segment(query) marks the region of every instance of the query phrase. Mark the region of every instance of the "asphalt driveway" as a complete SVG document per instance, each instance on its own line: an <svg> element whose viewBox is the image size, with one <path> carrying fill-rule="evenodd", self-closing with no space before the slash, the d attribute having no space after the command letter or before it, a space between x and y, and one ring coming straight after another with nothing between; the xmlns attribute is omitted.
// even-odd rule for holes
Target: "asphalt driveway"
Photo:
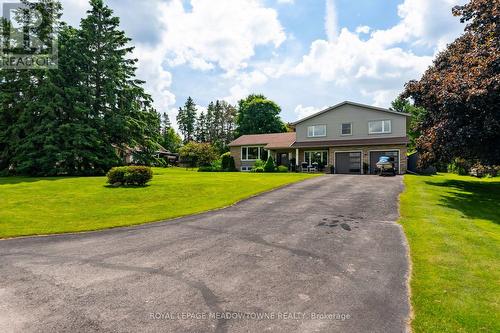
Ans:
<svg viewBox="0 0 500 333"><path fill-rule="evenodd" d="M401 177L327 175L299 183L249 199L229 208L175 220L135 227L80 234L5 240L0 242L0 332L7 332L258 332L404 332L409 314L407 282L408 266L406 245L401 228L395 222L398 216L397 197L403 187Z"/></svg>

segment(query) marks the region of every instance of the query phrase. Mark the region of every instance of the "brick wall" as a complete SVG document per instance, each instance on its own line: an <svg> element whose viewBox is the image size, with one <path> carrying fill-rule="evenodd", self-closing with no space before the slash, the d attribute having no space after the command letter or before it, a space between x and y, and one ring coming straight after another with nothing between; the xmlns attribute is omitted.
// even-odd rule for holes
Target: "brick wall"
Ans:
<svg viewBox="0 0 500 333"><path fill-rule="evenodd" d="M241 164L241 147L239 146L235 146L237 147L230 147L230 153L233 158L234 158L235 164L236 169L240 170Z"/></svg>

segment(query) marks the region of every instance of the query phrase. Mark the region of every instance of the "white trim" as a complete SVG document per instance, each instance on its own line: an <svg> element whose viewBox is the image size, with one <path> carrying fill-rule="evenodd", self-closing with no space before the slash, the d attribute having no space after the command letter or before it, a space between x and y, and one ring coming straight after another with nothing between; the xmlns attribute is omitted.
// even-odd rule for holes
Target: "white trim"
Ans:
<svg viewBox="0 0 500 333"><path fill-rule="evenodd" d="M250 145L248 146L241 146L240 149L240 156L241 156L240 160L243 161L255 161L261 158L261 149L264 149L265 146L260 146ZM257 159L247 159L248 155L248 148L259 148L257 156L258 155ZM243 148L247 148L247 154L244 159L243 157L243 153L242 152Z"/></svg>
<svg viewBox="0 0 500 333"><path fill-rule="evenodd" d="M314 125L311 125L307 127L307 136L308 138L325 137L327 136L327 124L318 124ZM325 134L323 135L314 135L314 127L318 127L320 126L324 126L325 130ZM312 135L308 135L310 134L309 131L310 128L313 128Z"/></svg>
<svg viewBox="0 0 500 333"><path fill-rule="evenodd" d="M343 122L345 123L341 123L340 130L340 136L352 136L353 134L353 122ZM350 124L350 133L348 134L344 134L342 133L343 127L341 127L345 124Z"/></svg>
<svg viewBox="0 0 500 333"><path fill-rule="evenodd" d="M333 173L337 174L336 159L336 154L339 153L360 153L360 174L362 175L364 174L363 169L363 152L362 150L358 150L346 151L338 150L340 151L334 151L333 159L333 163L335 172Z"/></svg>
<svg viewBox="0 0 500 333"><path fill-rule="evenodd" d="M402 174L401 161L401 149L396 149L385 149L369 150L368 153L368 164L370 168L371 160L371 152L384 152L397 151L398 153L398 174Z"/></svg>
<svg viewBox="0 0 500 333"><path fill-rule="evenodd" d="M369 120L368 123L368 135L387 134L391 134L392 132L392 119L378 119L374 120ZM380 132L370 132L370 123L372 123L373 122L382 122L382 131ZM389 131L384 131L385 126L383 125L385 121L389 121Z"/></svg>
<svg viewBox="0 0 500 333"><path fill-rule="evenodd" d="M327 154L326 162L325 166L329 165L328 164L329 155L329 151L328 149L326 150L304 150L303 153L304 155L303 162L306 162L306 158L305 156L306 152L313 153L321 153L326 152ZM308 165L311 166L311 164Z"/></svg>

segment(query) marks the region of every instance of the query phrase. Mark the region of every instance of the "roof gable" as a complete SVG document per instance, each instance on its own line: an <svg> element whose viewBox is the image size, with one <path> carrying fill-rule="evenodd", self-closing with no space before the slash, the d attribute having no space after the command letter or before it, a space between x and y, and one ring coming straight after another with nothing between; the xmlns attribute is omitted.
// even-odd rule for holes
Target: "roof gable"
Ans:
<svg viewBox="0 0 500 333"><path fill-rule="evenodd" d="M385 112L398 115L401 116L410 117L410 115L408 114L395 111L383 108L368 105L347 101L343 102L330 107L311 115L299 120L295 122L292 122L291 125L295 125L307 120L328 112L333 111L338 108L344 105L350 105L372 110Z"/></svg>

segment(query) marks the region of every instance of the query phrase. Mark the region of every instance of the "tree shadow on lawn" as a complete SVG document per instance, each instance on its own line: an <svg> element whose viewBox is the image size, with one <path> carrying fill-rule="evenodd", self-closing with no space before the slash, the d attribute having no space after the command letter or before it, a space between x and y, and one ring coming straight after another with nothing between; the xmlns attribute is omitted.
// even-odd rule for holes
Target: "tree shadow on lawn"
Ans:
<svg viewBox="0 0 500 333"><path fill-rule="evenodd" d="M111 184L107 184L109 185L104 185L105 188L114 189L142 189L147 188L151 186L150 184L142 185L125 185L115 186Z"/></svg>
<svg viewBox="0 0 500 333"><path fill-rule="evenodd" d="M5 185L14 185L24 183L32 183L42 181L53 181L64 180L74 178L79 178L77 177L68 176L52 177L40 177L18 176L7 176L5 177L0 177L0 186Z"/></svg>
<svg viewBox="0 0 500 333"><path fill-rule="evenodd" d="M443 182L426 181L425 183L433 186L444 187L453 189L453 191L445 192L441 195L440 205L446 207L460 211L468 218L477 218L491 221L496 224L500 224L500 182L460 181L462 180L447 180Z"/></svg>

